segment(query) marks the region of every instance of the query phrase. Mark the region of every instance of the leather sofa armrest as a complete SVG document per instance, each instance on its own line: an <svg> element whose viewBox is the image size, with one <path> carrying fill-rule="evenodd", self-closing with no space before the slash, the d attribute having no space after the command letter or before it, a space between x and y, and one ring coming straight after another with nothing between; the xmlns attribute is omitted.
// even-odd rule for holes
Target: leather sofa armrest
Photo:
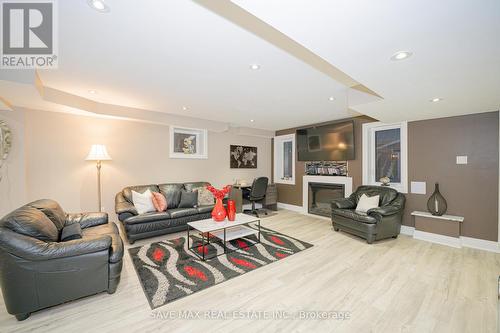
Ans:
<svg viewBox="0 0 500 333"><path fill-rule="evenodd" d="M397 197L389 204L385 206L376 208L368 209L367 214L372 216L377 215L384 216L388 216L396 214L400 212L404 209L405 203L405 198L403 194L399 193Z"/></svg>
<svg viewBox="0 0 500 333"><path fill-rule="evenodd" d="M108 214L104 212L87 212L85 213L68 213L66 216L66 225L75 223L79 223L83 229L91 227L108 223Z"/></svg>
<svg viewBox="0 0 500 333"><path fill-rule="evenodd" d="M110 236L106 235L89 236L84 238L65 242L46 242L30 237L13 232L4 228L0 228L0 248L7 252L30 261L41 261L83 255L107 250L111 247L112 240Z"/></svg>
<svg viewBox="0 0 500 333"><path fill-rule="evenodd" d="M393 215L399 212L400 210L399 208L392 206L384 206L386 207L381 207L369 209L367 212L367 214L372 216L375 215L388 216Z"/></svg>
<svg viewBox="0 0 500 333"><path fill-rule="evenodd" d="M332 207L332 209L352 209L356 208L356 203L350 198L340 198L332 201L331 205Z"/></svg>
<svg viewBox="0 0 500 333"><path fill-rule="evenodd" d="M133 215L138 215L138 213L134 205L126 200L122 193L123 192L120 192L116 194L115 199L115 211L117 215L119 215L125 213L129 213Z"/></svg>

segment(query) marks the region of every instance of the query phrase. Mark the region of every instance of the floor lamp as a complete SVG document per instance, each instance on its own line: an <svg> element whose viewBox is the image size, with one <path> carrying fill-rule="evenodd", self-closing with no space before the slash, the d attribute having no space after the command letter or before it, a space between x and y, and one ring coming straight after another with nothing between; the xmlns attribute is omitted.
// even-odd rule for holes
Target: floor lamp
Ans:
<svg viewBox="0 0 500 333"><path fill-rule="evenodd" d="M91 161L96 161L97 173L97 179L98 201L98 210L100 213L102 208L101 197L101 161L112 160L108 153L105 145L97 144L93 144L91 148L86 160Z"/></svg>

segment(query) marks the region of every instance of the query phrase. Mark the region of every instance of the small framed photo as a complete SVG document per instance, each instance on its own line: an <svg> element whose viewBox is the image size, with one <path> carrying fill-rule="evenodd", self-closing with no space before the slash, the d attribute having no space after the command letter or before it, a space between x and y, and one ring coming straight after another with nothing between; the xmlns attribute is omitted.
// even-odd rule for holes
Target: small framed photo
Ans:
<svg viewBox="0 0 500 333"><path fill-rule="evenodd" d="M173 126L170 126L170 158L200 159L208 159L208 145L207 130L205 129L186 128Z"/></svg>

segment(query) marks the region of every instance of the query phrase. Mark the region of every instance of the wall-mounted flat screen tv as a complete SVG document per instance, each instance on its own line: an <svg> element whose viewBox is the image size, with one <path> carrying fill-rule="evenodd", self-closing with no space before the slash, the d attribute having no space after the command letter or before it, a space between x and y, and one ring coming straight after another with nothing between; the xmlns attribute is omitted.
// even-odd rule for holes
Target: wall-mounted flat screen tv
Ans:
<svg viewBox="0 0 500 333"><path fill-rule="evenodd" d="M346 121L330 124L300 129L296 131L298 161L340 161L355 160L354 130L354 121Z"/></svg>

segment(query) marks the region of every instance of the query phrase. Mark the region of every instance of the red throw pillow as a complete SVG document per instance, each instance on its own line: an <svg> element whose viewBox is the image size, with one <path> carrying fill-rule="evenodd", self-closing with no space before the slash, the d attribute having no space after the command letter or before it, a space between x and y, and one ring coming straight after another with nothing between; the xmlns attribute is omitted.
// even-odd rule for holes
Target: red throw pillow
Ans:
<svg viewBox="0 0 500 333"><path fill-rule="evenodd" d="M155 208L158 212L161 212L166 211L167 207L167 203L166 199L163 195L163 194L156 192L152 192L152 201Z"/></svg>

